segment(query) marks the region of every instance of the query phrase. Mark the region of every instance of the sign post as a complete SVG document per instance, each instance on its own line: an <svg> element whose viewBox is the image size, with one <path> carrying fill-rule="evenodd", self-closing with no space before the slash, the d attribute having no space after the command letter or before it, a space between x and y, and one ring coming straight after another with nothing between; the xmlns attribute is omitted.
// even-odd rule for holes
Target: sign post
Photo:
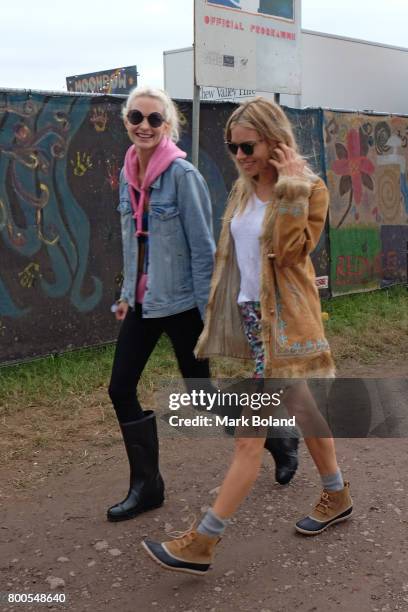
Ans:
<svg viewBox="0 0 408 612"><path fill-rule="evenodd" d="M200 86L195 83L194 84L193 100L192 117L192 162L198 169L199 159L199 140L200 118Z"/></svg>
<svg viewBox="0 0 408 612"><path fill-rule="evenodd" d="M194 7L195 35L194 48L195 84L202 86L226 87L242 89L250 89L277 94L301 95L300 40L301 0L195 0Z"/></svg>
<svg viewBox="0 0 408 612"><path fill-rule="evenodd" d="M192 123L192 163L198 170L199 162L199 151L200 107L200 86L197 82L197 69L196 62L197 62L195 49L196 45L195 41L193 46L194 50L194 72L193 77L194 81L193 88ZM197 5L196 0L194 0L194 38L196 41L196 29L197 25L196 12Z"/></svg>

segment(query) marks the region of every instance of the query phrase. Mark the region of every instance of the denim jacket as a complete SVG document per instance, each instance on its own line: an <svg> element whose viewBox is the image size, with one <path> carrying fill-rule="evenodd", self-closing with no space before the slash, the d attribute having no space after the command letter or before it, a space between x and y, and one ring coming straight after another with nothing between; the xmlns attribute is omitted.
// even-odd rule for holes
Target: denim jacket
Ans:
<svg viewBox="0 0 408 612"><path fill-rule="evenodd" d="M142 306L142 314L144 318L158 318L182 312L197 306L203 319L208 298L213 266L215 246L212 231L212 212L209 192L206 182L196 168L185 160L178 158L151 185L148 216L149 246L148 275L147 286ZM121 217L121 228L124 266L124 278L120 299L127 302L130 307L134 307L137 275L138 247L128 185L122 168L119 188L120 202L118 207Z"/></svg>

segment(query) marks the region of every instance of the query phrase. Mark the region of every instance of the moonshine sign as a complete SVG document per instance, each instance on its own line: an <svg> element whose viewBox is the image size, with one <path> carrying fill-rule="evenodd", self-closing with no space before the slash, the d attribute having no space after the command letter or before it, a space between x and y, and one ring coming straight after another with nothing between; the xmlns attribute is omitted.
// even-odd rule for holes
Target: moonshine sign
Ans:
<svg viewBox="0 0 408 612"><path fill-rule="evenodd" d="M129 66L127 67L117 68L108 70L67 77L66 80L67 86L67 90L71 92L94 93L117 94L128 94L130 90L137 85L137 70L136 66Z"/></svg>
<svg viewBox="0 0 408 612"><path fill-rule="evenodd" d="M197 85L206 86L244 88L270 92L292 94L301 94L300 41L300 18L301 0L195 0L195 72Z"/></svg>

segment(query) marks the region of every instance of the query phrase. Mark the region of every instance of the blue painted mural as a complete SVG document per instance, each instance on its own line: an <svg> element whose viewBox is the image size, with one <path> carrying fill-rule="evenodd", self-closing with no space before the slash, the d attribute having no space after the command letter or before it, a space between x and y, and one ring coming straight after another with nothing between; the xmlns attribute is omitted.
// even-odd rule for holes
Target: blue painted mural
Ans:
<svg viewBox="0 0 408 612"><path fill-rule="evenodd" d="M46 100L34 95L27 100L8 100L8 95L3 95L0 110L3 119L0 132L0 197L2 214L1 233L5 245L29 263L18 275L22 287L28 288L37 279L45 295L52 298L68 295L73 305L81 312L92 310L102 297L101 279L93 278L94 289L86 296L81 293L88 263L90 227L89 219L73 195L67 180L66 163L68 146L89 110L89 99L73 99L65 107L54 98ZM0 304L0 315L22 315L32 309L28 301L23 299L17 306L2 280L2 294ZM37 260L39 256L52 271L52 276L43 273ZM75 123L70 118L75 116Z"/></svg>
<svg viewBox="0 0 408 612"><path fill-rule="evenodd" d="M115 340L118 326L109 310L120 288L122 262L119 221L117 211L119 171L129 142L120 117L122 98L110 96L47 95L27 92L0 92L0 364ZM208 181L214 205L215 229L218 234L220 221L233 171L231 162L225 181L218 155L225 157L221 125L219 131L220 137L214 149L214 114L208 109L203 109L203 122L211 126L207 141L204 137L201 149L201 169ZM191 152L191 104L181 108L184 130L181 146Z"/></svg>
<svg viewBox="0 0 408 612"><path fill-rule="evenodd" d="M0 321L0 361L15 360L69 348L83 344L99 342L101 336L97 332L82 340L85 322L80 318L92 313L91 321L95 324L103 295L103 275L94 259L103 248L101 237L102 224L95 233L95 225L100 215L93 212L94 202L100 200L104 178L100 171L97 152L102 151L104 127L99 119L109 111L105 104L98 109L91 97L45 95L23 93L0 93ZM109 216L114 196L112 189L105 204ZM93 179L96 198L86 197ZM115 257L115 267L120 269L119 257ZM117 104L113 114L117 116ZM94 139L89 140L89 131Z"/></svg>

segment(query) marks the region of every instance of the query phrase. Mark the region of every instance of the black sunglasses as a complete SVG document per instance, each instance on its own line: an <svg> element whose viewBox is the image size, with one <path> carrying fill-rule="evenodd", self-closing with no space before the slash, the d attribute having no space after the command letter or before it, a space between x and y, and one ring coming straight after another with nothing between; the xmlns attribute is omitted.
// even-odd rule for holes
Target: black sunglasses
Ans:
<svg viewBox="0 0 408 612"><path fill-rule="evenodd" d="M258 141L254 141L238 143L234 143L226 140L226 144L228 149L232 155L236 156L240 148L243 154L249 156L253 154L255 145L263 141L259 140Z"/></svg>
<svg viewBox="0 0 408 612"><path fill-rule="evenodd" d="M137 110L132 110L128 112L127 117L128 121L133 125L138 125L142 123L144 118L147 118L149 125L153 128L158 128L163 124L165 120L162 115L158 112L153 112L148 115L143 115L141 111Z"/></svg>

